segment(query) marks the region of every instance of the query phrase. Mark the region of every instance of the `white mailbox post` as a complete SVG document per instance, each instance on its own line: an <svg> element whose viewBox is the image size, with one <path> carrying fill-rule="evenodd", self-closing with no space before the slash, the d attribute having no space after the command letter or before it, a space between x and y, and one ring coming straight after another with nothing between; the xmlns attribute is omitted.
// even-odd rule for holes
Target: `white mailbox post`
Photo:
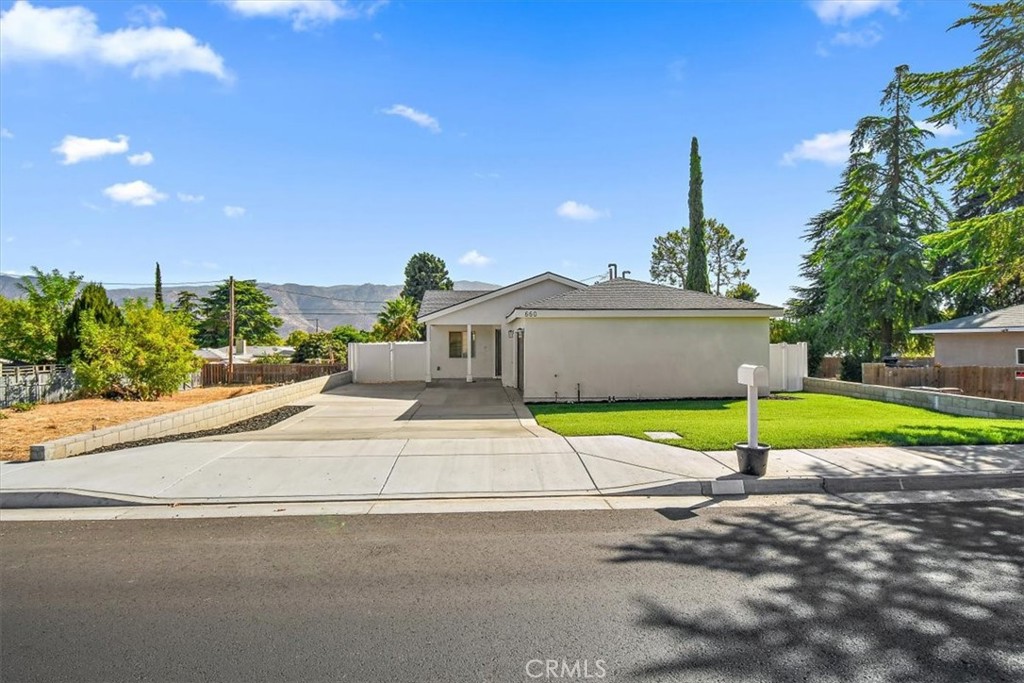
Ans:
<svg viewBox="0 0 1024 683"><path fill-rule="evenodd" d="M758 398L759 388L770 386L769 373L767 367L750 364L739 365L737 377L739 383L747 386L747 442L735 444L739 462L739 469L741 473L752 474L759 476L765 474L767 465L767 457L771 446L760 444L758 437Z"/></svg>

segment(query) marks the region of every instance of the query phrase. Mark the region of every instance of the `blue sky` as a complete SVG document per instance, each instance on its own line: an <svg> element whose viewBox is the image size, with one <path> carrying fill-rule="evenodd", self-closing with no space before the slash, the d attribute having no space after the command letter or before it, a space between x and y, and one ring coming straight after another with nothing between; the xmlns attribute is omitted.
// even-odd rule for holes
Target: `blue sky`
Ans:
<svg viewBox="0 0 1024 683"><path fill-rule="evenodd" d="M0 270L22 274L32 265L78 272L104 282L149 282L158 260L166 282L212 280L228 276L304 284L399 283L407 257L424 249L444 257L454 278L508 283L549 269L578 279L597 275L610 261L646 280L653 237L687 223L688 141L698 135L703 158L705 211L748 242L750 279L765 302L784 303L797 279L806 219L828 206L845 157L845 135L862 115L876 113L880 92L900 63L922 71L968 63L977 38L967 30L945 31L954 20L969 13L966 3L857 0L850 2L668 3L350 3L330 2L0 3ZM954 144L964 133L946 130L936 139Z"/></svg>

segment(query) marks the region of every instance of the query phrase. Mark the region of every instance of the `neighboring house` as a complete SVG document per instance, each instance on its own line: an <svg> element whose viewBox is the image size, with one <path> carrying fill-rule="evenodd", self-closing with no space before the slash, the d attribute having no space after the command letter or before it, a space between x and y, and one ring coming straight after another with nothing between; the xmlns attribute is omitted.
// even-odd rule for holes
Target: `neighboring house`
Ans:
<svg viewBox="0 0 1024 683"><path fill-rule="evenodd" d="M780 308L619 277L591 286L551 273L544 274L490 292L426 291L418 320L425 325L429 360L424 374L427 381L444 378L500 378L505 386L520 388L526 401L640 399L741 396L745 390L736 382L736 369L742 363L769 364L769 318L783 314Z"/></svg>
<svg viewBox="0 0 1024 683"><path fill-rule="evenodd" d="M294 348L290 346L251 346L240 340L236 344L233 362L237 364L244 364L251 363L254 359L265 356L278 355L289 358L294 354ZM227 363L229 346L215 348L199 348L194 353L208 363Z"/></svg>
<svg viewBox="0 0 1024 683"><path fill-rule="evenodd" d="M934 335L935 347L935 364L945 366L1001 366L1024 365L1024 304L972 316L968 316L912 329L911 333Z"/></svg>

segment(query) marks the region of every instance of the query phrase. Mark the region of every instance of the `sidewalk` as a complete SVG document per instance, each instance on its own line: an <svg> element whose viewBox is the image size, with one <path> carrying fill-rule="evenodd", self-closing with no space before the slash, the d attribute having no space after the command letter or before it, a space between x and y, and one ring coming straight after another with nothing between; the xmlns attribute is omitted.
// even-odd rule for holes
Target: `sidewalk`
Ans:
<svg viewBox="0 0 1024 683"><path fill-rule="evenodd" d="M755 478L736 473L736 456L732 451L700 452L619 436L563 438L385 439L354 441L185 441L45 462L0 464L0 508L153 504L355 501L484 497L725 495L988 488L1024 488L1024 445L784 450L771 452L767 477Z"/></svg>

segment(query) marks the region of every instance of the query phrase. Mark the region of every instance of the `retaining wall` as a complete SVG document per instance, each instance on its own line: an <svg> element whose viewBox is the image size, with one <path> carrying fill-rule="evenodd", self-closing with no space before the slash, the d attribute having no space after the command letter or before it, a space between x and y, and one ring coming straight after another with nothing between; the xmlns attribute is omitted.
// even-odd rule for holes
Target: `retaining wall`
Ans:
<svg viewBox="0 0 1024 683"><path fill-rule="evenodd" d="M1024 420L1024 403L1018 402L934 392L925 390L909 389L817 378L804 378L804 390L809 392L831 394L888 402L903 405L925 408L954 415Z"/></svg>
<svg viewBox="0 0 1024 683"><path fill-rule="evenodd" d="M308 396L350 383L353 379L350 370L326 376L273 388L252 394L157 416L63 438L30 446L30 460L50 460L75 456L103 447L145 439L218 428L273 410Z"/></svg>

